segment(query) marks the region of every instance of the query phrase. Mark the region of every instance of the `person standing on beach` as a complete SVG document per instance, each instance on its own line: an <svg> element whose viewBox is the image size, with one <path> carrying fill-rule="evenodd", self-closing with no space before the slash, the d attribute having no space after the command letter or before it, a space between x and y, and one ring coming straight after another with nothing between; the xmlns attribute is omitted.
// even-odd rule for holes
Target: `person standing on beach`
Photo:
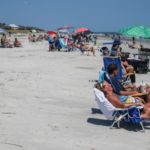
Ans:
<svg viewBox="0 0 150 150"><path fill-rule="evenodd" d="M54 50L52 49L55 49L55 42L53 37L51 36L50 35L48 39L49 45L49 52Z"/></svg>

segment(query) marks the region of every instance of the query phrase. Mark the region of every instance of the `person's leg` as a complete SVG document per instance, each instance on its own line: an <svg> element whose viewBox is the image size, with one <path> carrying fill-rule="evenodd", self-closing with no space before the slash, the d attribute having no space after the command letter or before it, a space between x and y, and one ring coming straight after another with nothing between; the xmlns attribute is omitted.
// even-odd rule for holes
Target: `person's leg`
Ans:
<svg viewBox="0 0 150 150"><path fill-rule="evenodd" d="M93 47L93 56L95 56L96 49Z"/></svg>
<svg viewBox="0 0 150 150"><path fill-rule="evenodd" d="M150 107L145 105L144 110L141 114L141 118L148 119L150 119Z"/></svg>
<svg viewBox="0 0 150 150"><path fill-rule="evenodd" d="M147 102L150 103L150 88L148 84L146 90L146 91L148 94L147 98Z"/></svg>
<svg viewBox="0 0 150 150"><path fill-rule="evenodd" d="M92 50L87 50L87 56L90 56L90 51Z"/></svg>
<svg viewBox="0 0 150 150"><path fill-rule="evenodd" d="M51 44L49 44L49 51L52 51L53 47L53 45Z"/></svg>
<svg viewBox="0 0 150 150"><path fill-rule="evenodd" d="M133 66L129 65L126 67L127 74L128 73L134 73L134 69Z"/></svg>
<svg viewBox="0 0 150 150"><path fill-rule="evenodd" d="M49 43L49 51L51 51L51 45Z"/></svg>
<svg viewBox="0 0 150 150"><path fill-rule="evenodd" d="M150 94L148 94L147 98L147 102L150 102Z"/></svg>
<svg viewBox="0 0 150 150"><path fill-rule="evenodd" d="M90 56L90 52L92 52L91 46L90 48L88 45L87 50L87 56Z"/></svg>
<svg viewBox="0 0 150 150"><path fill-rule="evenodd" d="M91 47L90 50L93 55L94 56L95 56L94 49L95 48Z"/></svg>

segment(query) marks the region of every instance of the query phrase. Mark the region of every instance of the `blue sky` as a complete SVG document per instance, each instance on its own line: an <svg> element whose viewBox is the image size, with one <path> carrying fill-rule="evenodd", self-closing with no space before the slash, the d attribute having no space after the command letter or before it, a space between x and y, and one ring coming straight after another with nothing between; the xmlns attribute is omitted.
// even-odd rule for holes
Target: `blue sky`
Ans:
<svg viewBox="0 0 150 150"><path fill-rule="evenodd" d="M0 22L13 23L20 25L27 25L36 26L47 29L55 29L58 27L65 25L72 25L76 27L85 26L89 28L94 31L116 31L123 27L131 25L135 25L139 24L150 25L150 10L149 8L150 4L150 0L1 0L0 9Z"/></svg>

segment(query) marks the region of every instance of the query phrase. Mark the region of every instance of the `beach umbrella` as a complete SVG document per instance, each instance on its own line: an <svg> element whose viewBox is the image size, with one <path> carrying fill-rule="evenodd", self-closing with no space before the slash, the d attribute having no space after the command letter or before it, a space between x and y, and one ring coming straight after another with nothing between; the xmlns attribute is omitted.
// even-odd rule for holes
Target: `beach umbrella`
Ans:
<svg viewBox="0 0 150 150"><path fill-rule="evenodd" d="M82 33L90 31L88 28L82 27L77 29L76 28L75 33Z"/></svg>
<svg viewBox="0 0 150 150"><path fill-rule="evenodd" d="M142 38L140 37L145 38L150 38L150 27L144 26L140 25L142 26L133 26L125 28L120 30L119 33L121 33L121 34L126 36L133 37L133 36L138 38Z"/></svg>
<svg viewBox="0 0 150 150"><path fill-rule="evenodd" d="M0 28L0 34L5 33L7 32L4 30L5 29Z"/></svg>
<svg viewBox="0 0 150 150"><path fill-rule="evenodd" d="M58 30L59 33L68 33L70 32L66 29L61 29L63 30Z"/></svg>
<svg viewBox="0 0 150 150"><path fill-rule="evenodd" d="M34 29L32 29L32 33L36 33L37 31Z"/></svg>
<svg viewBox="0 0 150 150"><path fill-rule="evenodd" d="M75 28L72 26L62 26L64 27L60 27L56 30L60 31L58 30L69 30Z"/></svg>
<svg viewBox="0 0 150 150"><path fill-rule="evenodd" d="M53 31L49 31L46 33L50 36L55 37L57 36L57 33Z"/></svg>

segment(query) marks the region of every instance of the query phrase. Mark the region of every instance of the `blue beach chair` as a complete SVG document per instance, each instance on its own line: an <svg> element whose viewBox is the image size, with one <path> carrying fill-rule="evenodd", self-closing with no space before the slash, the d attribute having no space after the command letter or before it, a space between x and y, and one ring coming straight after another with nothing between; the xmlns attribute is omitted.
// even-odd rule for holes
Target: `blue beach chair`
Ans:
<svg viewBox="0 0 150 150"><path fill-rule="evenodd" d="M118 70L118 72L117 79L121 81L123 78L123 74L122 70L121 59L118 57L104 57L103 60L104 64L104 68L107 73L108 71L108 66L111 64L115 64L117 66Z"/></svg>

